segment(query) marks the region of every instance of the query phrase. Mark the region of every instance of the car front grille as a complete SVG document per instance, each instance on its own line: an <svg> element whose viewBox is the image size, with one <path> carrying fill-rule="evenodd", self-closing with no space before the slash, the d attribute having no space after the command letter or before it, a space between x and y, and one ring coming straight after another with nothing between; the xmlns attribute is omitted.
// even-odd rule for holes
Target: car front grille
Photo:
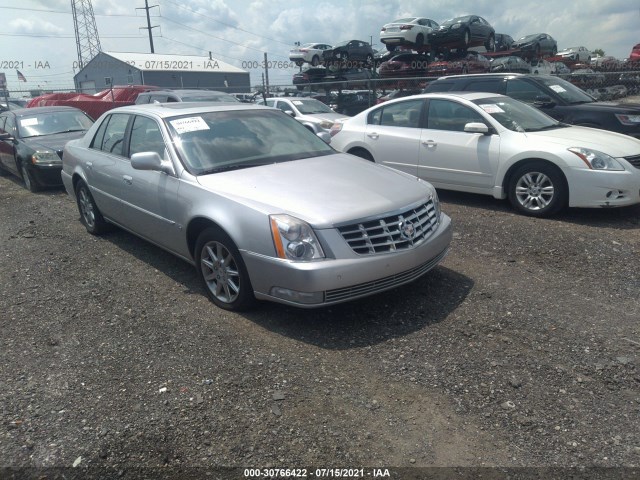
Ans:
<svg viewBox="0 0 640 480"><path fill-rule="evenodd" d="M448 252L448 247L438 255L427 262L421 265L409 270L390 276L376 280L348 287L325 291L325 303L330 303L352 299L368 295L393 288L412 281L427 273L444 259Z"/></svg>
<svg viewBox="0 0 640 480"><path fill-rule="evenodd" d="M415 208L403 212L399 214L395 214L338 227L338 231L356 254L366 255L393 252L412 248L422 243L435 231L438 221L436 206L431 197L427 202Z"/></svg>
<svg viewBox="0 0 640 480"><path fill-rule="evenodd" d="M639 168L640 170L640 155L636 155L634 156L624 157L625 159L626 160L636 168Z"/></svg>

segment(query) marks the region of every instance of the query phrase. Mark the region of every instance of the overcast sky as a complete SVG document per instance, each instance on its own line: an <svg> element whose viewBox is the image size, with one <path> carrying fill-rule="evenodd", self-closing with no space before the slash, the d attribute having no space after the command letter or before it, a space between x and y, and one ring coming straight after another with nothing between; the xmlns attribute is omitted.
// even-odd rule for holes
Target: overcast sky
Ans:
<svg viewBox="0 0 640 480"><path fill-rule="evenodd" d="M633 45L640 43L640 0L546 0L528 1L506 0L390 0L371 2L347 0L149 0L149 5L160 5L151 10L156 53L207 56L211 50L213 57L243 69L251 62L262 62L265 51L270 61L288 61L288 52L295 42L318 42L335 43L349 39L372 40L376 49L381 47L378 34L382 25L396 18L409 15L429 17L438 22L460 15L477 14L489 21L499 33L507 33L516 39L524 35L545 32L557 39L559 49L583 45L592 50L599 48L618 58L627 58ZM77 56L70 0L0 0L0 72L6 73L9 90L43 87L52 89L72 88ZM103 52L149 52L149 42L144 14L144 0L93 0L93 7ZM271 84L288 84L297 68L272 68L269 72ZM261 81L260 70L250 70L252 86ZM28 82L18 82L16 67L26 78Z"/></svg>

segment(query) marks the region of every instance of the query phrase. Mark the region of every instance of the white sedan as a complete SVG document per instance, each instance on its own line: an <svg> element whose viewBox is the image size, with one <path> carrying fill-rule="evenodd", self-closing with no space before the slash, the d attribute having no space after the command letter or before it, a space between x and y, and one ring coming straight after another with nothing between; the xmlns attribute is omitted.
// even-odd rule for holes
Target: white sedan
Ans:
<svg viewBox="0 0 640 480"><path fill-rule="evenodd" d="M408 17L394 20L394 21L383 26L380 33L380 41L386 45L388 50L393 50L396 46L403 45L411 45L420 48L429 43L427 38L431 33L439 28L438 23L428 18L416 17Z"/></svg>
<svg viewBox="0 0 640 480"><path fill-rule="evenodd" d="M578 47L570 47L560 51L557 54L557 56L570 59L579 62L583 62L590 63L591 59L591 51L582 45Z"/></svg>
<svg viewBox="0 0 640 480"><path fill-rule="evenodd" d="M316 66L320 64L323 58L323 52L326 50L330 50L334 47L330 45L322 43L306 43L294 49L290 50L289 59L294 62L299 66L306 62L314 66Z"/></svg>
<svg viewBox="0 0 640 480"><path fill-rule="evenodd" d="M434 93L402 98L369 109L332 127L332 147L400 170L427 180L438 188L492 195L499 199L508 198L516 210L524 214L541 217L553 214L565 207L621 207L640 203L640 140L612 132L560 123L531 106L505 96L487 93L438 94Z"/></svg>

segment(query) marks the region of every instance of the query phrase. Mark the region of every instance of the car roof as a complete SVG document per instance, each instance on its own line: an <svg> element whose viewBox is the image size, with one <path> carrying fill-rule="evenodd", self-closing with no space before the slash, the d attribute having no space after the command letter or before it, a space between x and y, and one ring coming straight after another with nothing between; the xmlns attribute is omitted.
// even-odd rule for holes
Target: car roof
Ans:
<svg viewBox="0 0 640 480"><path fill-rule="evenodd" d="M257 105L238 102L170 102L168 103L144 104L123 106L107 111L106 114L113 113L150 114L163 118L171 117L181 115L195 115L203 113L221 111L228 111L264 109L265 107Z"/></svg>
<svg viewBox="0 0 640 480"><path fill-rule="evenodd" d="M474 101L480 99L487 98L504 97L504 95L486 92L468 92L439 92L419 94L411 97L412 98L422 98L426 99L433 98L441 98L462 99L470 101ZM382 107L389 104L404 101L406 101L408 97L403 97L391 100L380 105Z"/></svg>

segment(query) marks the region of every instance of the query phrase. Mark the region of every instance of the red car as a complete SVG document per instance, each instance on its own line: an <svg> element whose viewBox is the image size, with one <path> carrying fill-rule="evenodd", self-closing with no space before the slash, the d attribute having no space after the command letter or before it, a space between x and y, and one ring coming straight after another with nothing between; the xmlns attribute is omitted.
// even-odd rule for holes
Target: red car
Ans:
<svg viewBox="0 0 640 480"><path fill-rule="evenodd" d="M629 61L632 62L640 62L640 43L638 44L637 44L633 47L629 57Z"/></svg>
<svg viewBox="0 0 640 480"><path fill-rule="evenodd" d="M424 55L412 53L401 53L382 63L379 69L379 76L383 78L419 77L426 76L428 63L427 57Z"/></svg>
<svg viewBox="0 0 640 480"><path fill-rule="evenodd" d="M444 59L433 62L427 68L428 75L433 76L437 76L457 74L478 73L485 73L490 71L490 61L482 55L475 52L468 52L464 53L453 53L444 57Z"/></svg>

